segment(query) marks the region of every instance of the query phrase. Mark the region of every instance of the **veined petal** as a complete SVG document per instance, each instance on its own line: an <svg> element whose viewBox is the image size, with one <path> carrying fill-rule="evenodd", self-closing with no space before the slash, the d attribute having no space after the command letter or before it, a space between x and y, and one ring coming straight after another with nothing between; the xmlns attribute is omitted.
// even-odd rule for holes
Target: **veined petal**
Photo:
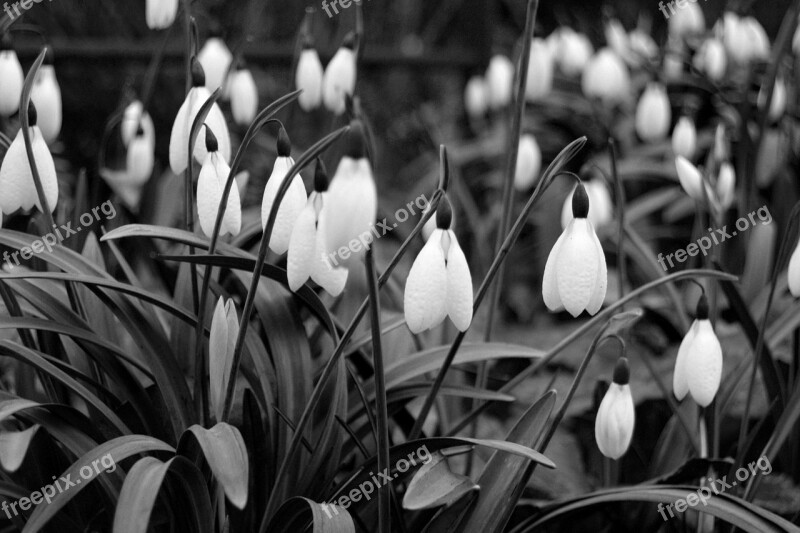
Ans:
<svg viewBox="0 0 800 533"><path fill-rule="evenodd" d="M14 212L21 208L29 209L34 205L29 193L29 188L33 186L32 179L24 145L24 141L21 130L19 130L4 156L0 170L0 208L4 213L9 214Z"/></svg>
<svg viewBox="0 0 800 533"><path fill-rule="evenodd" d="M312 271L317 240L316 221L316 214L313 202L313 192L311 196L295 222L290 239L287 258L287 274L289 286L292 291L297 291L309 278Z"/></svg>
<svg viewBox="0 0 800 533"><path fill-rule="evenodd" d="M179 110L173 123L170 137L169 150L169 156L170 168L174 174L179 175L186 169L187 162L188 134L192 119L191 112L194 106L194 102L197 98L197 88L192 88L187 95Z"/></svg>
<svg viewBox="0 0 800 533"><path fill-rule="evenodd" d="M234 183L230 190L227 201L225 213L222 222L220 230L221 235L228 233L235 236L241 231L241 203L239 189ZM220 201L228 176L230 172L230 168L226 160L219 156L212 158L215 166L215 172L219 183Z"/></svg>
<svg viewBox="0 0 800 533"><path fill-rule="evenodd" d="M312 279L332 296L338 296L343 290L346 284L349 271L345 268L336 266L330 255L326 255L325 250L326 238L325 219L320 217L317 224L316 245L314 253L315 257L312 263Z"/></svg>
<svg viewBox="0 0 800 533"><path fill-rule="evenodd" d="M446 269L447 275L447 312L457 329L464 331L468 328L471 322L473 313L473 290L470 270L465 255L460 247L455 234L452 230L446 230L451 240L448 248Z"/></svg>
<svg viewBox="0 0 800 533"><path fill-rule="evenodd" d="M586 310L590 315L596 314L601 307L605 299L607 288L607 268L604 253L600 242L595 232L591 222L587 220L587 224L599 258L598 264L597 281Z"/></svg>
<svg viewBox="0 0 800 533"><path fill-rule="evenodd" d="M562 300L558 290L557 279L557 270L556 263L562 246L566 239L566 230L558 238L549 255L546 263L543 276L542 289L543 300L545 304L550 311L559 311L564 308Z"/></svg>
<svg viewBox="0 0 800 533"><path fill-rule="evenodd" d="M701 186L703 180L699 170L683 156L677 156L675 159L677 173L681 184L685 192L692 198L697 201L703 201L703 194Z"/></svg>
<svg viewBox="0 0 800 533"><path fill-rule="evenodd" d="M697 320L695 320L686 334L681 343L677 355L673 375L673 389L675 397L680 401L685 397L689 390L687 370L687 358L697 331Z"/></svg>
<svg viewBox="0 0 800 533"><path fill-rule="evenodd" d="M441 242L444 231L437 228L423 247L412 266L407 279L404 295L404 311L407 324L412 333L419 333L436 326L443 321L447 313L447 272Z"/></svg>
<svg viewBox="0 0 800 533"><path fill-rule="evenodd" d="M595 430L596 443L601 452L608 458L617 459L626 453L632 439L635 416L635 408L630 391L630 385L611 384L601 403L596 417Z"/></svg>
<svg viewBox="0 0 800 533"><path fill-rule="evenodd" d="M218 153L211 153L206 158L201 168L198 179L197 190L197 204L199 223L204 234L209 238L211 238L222 196L222 192L216 172L216 167L213 160L219 158Z"/></svg>
<svg viewBox="0 0 800 533"><path fill-rule="evenodd" d="M687 353L686 363L689 391L692 397L699 406L706 407L712 402L720 385L723 363L721 346L708 319L697 321L697 332Z"/></svg>
<svg viewBox="0 0 800 533"><path fill-rule="evenodd" d="M272 251L278 254L284 254L288 249L294 223L306 204L307 198L304 184L300 176L295 175L280 205L270 240L269 246ZM265 228L274 202L281 184L294 162L290 157L278 157L273 168L273 172L267 182L264 193L261 212L262 228Z"/></svg>
<svg viewBox="0 0 800 533"><path fill-rule="evenodd" d="M599 269L598 263L600 259L594 242L592 238L592 231L587 220L578 218L570 222L565 232L566 237L562 245L556 261L558 291L565 308L573 317L577 317L588 305L596 288Z"/></svg>
<svg viewBox="0 0 800 533"><path fill-rule="evenodd" d="M211 107L204 123L212 130L218 141L218 152L224 157L226 161L230 161L231 151L230 134L223 114L216 102ZM205 128L200 128L195 145L194 152L194 156L197 161L203 161L207 153L205 141ZM191 121L193 121L202 106L210 96L210 94L207 89L199 88L203 90L202 97L197 99L195 103L196 108L193 112ZM191 126L191 122L189 122L189 129Z"/></svg>
<svg viewBox="0 0 800 533"><path fill-rule="evenodd" d="M59 195L57 174L51 153L38 126L34 126L30 128L32 148L34 158L41 181L44 194L51 212L55 210ZM39 199L31 174L30 184L30 188L35 199L35 205L41 210Z"/></svg>

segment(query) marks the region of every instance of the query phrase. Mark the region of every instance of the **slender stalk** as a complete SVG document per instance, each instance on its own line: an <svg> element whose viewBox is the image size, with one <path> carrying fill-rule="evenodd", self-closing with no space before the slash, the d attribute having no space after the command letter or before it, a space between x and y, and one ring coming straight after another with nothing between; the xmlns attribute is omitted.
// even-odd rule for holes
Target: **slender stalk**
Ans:
<svg viewBox="0 0 800 533"><path fill-rule="evenodd" d="M616 194L616 206L618 226L617 237L617 266L619 298L624 297L624 284L626 277L626 266L624 252L624 244L625 226L624 222L625 200L624 187L622 181L618 175L617 168L616 145L613 137L608 138L608 150L609 154L612 178L615 186Z"/></svg>
<svg viewBox="0 0 800 533"><path fill-rule="evenodd" d="M378 472L389 472L389 450L388 415L385 378L381 341L380 303L372 246L368 246L366 253L366 265L371 315L371 321L376 399L377 425L377 443ZM379 488L378 499L379 504L378 513L378 533L391 533L391 516L389 492L391 488L389 484L384 484Z"/></svg>

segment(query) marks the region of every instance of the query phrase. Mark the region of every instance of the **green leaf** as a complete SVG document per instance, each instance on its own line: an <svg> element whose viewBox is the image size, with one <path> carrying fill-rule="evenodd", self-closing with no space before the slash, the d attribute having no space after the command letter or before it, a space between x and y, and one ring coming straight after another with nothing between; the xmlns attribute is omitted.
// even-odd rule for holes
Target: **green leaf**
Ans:
<svg viewBox="0 0 800 533"><path fill-rule="evenodd" d="M22 431L9 431L0 433L0 464L5 470L13 473L20 467L27 453L30 442L40 426L34 425Z"/></svg>
<svg viewBox="0 0 800 533"><path fill-rule="evenodd" d="M476 491L480 488L468 477L451 471L445 458L442 454L437 452L433 454L433 459L424 465L417 471L408 485L402 502L405 509L414 511L434 508L444 505L449 506L469 492Z"/></svg>

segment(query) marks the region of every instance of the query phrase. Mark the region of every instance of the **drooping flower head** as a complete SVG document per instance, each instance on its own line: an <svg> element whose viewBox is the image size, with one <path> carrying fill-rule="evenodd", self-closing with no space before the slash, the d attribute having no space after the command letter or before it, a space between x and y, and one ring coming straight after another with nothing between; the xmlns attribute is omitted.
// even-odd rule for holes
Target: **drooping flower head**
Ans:
<svg viewBox="0 0 800 533"><path fill-rule="evenodd" d="M232 54L222 39L218 36L210 36L197 54L197 58L205 73L205 87L210 92L224 85L226 81L225 77L233 59Z"/></svg>
<svg viewBox="0 0 800 533"><path fill-rule="evenodd" d="M346 35L342 44L326 67L323 77L322 88L322 96L325 107L336 115L341 115L346 110L346 96L352 97L355 91L356 77L355 35L351 32Z"/></svg>
<svg viewBox="0 0 800 533"><path fill-rule="evenodd" d="M258 89L252 74L250 70L241 66L231 74L230 85L230 93L231 111L235 122L242 126L246 126L250 124L257 114L258 108Z"/></svg>
<svg viewBox="0 0 800 533"><path fill-rule="evenodd" d="M220 296L213 316L209 339L209 399L218 421L221 420L225 393L230 376L232 366L233 354L239 330L239 321L233 300L229 299L226 301Z"/></svg>
<svg viewBox="0 0 800 533"><path fill-rule="evenodd" d="M291 291L298 291L310 278L333 296L338 296L345 286L349 270L337 266L339 261L335 255L328 255L325 248L326 236L325 219L320 215L326 207L328 183L327 171L322 161L318 158L314 180L314 189L295 223L290 240L287 259L287 276Z"/></svg>
<svg viewBox="0 0 800 533"><path fill-rule="evenodd" d="M25 147L22 129L20 129L8 149L0 166L0 212L7 214L13 213L19 209L27 210L35 206L41 210L40 201L38 197ZM29 125L33 156L41 182L45 198L51 212L55 209L59 196L57 176L53 159L37 123L37 112L34 103L30 102L28 112Z"/></svg>
<svg viewBox="0 0 800 533"><path fill-rule="evenodd" d="M682 400L688 392L695 402L702 407L707 407L713 400L720 385L723 363L721 346L709 319L709 311L707 297L703 294L698 301L695 319L680 345L677 355L673 377L673 390L677 399Z"/></svg>
<svg viewBox="0 0 800 533"><path fill-rule="evenodd" d="M310 36L306 36L304 40L302 49L299 56L295 78L295 84L297 89L302 89L303 92L298 96L298 102L301 108L305 111L310 111L319 107L322 102L324 70L317 51L314 47L313 41Z"/></svg>
<svg viewBox="0 0 800 533"><path fill-rule="evenodd" d="M654 142L664 139L669 131L672 116L670 102L665 88L661 83L650 82L647 86L637 105L635 117L635 129L640 138L646 142Z"/></svg>
<svg viewBox="0 0 800 533"><path fill-rule="evenodd" d="M599 407L595 424L595 436L598 447L603 455L612 459L618 459L625 454L631 443L635 421L635 408L630 389L629 380L630 375L627 358L620 357L614 369L613 380Z"/></svg>
<svg viewBox="0 0 800 533"><path fill-rule="evenodd" d="M452 220L452 207L445 195L436 209L436 227L412 265L405 287L404 300L404 309L406 321L409 328L415 334L437 326L448 316L459 331L465 331L471 323L473 308L473 294L471 276L468 264L454 232L450 228Z"/></svg>
<svg viewBox="0 0 800 533"><path fill-rule="evenodd" d="M197 201L198 217L202 231L207 237L211 238L228 176L230 172L230 168L227 162L218 150L218 143L213 133L210 129L206 134L206 145L207 155L199 174L197 188ZM230 234L237 235L241 228L241 203L238 187L231 187L220 229L220 235Z"/></svg>
<svg viewBox="0 0 800 533"><path fill-rule="evenodd" d="M197 59L193 57L192 64L192 80L193 86L187 95L176 116L171 133L169 149L170 167L175 174L179 174L186 170L188 162L187 154L190 131L194 120L203 105L211 95L210 91L206 88L205 74L203 68ZM219 151L226 161L230 160L231 150L229 131L223 114L216 102L211 107L206 118L205 123L214 134L219 144ZM207 154L205 139L206 128L200 128L194 147L193 156L199 162L205 161Z"/></svg>
<svg viewBox="0 0 800 533"><path fill-rule="evenodd" d="M283 254L288 250L291 235L296 221L307 202L306 190L301 177L298 173L291 179L291 184L281 202L270 238L269 247L275 254ZM284 128L280 129L277 140L277 155L272 172L267 181L262 200L261 217L262 229L266 228L271 211L281 185L286 175L294 164L294 160L291 156L291 143L289 137Z"/></svg>
<svg viewBox="0 0 800 533"><path fill-rule="evenodd" d="M17 112L19 108L24 78L23 71L17 55L13 48L9 34L6 32L0 38L0 81L0 115L5 116L9 116Z"/></svg>
<svg viewBox="0 0 800 533"><path fill-rule="evenodd" d="M583 185L579 184L573 194L572 205L573 217L551 250L544 270L542 290L545 305L552 311L565 309L576 318L585 310L593 315L600 309L605 297L607 285L607 272L605 256L592 224L587 218L589 211L589 198Z"/></svg>
<svg viewBox="0 0 800 533"><path fill-rule="evenodd" d="M377 216L377 191L370 162L367 157L364 124L356 118L350 125L350 131L346 134L344 154L338 165L329 187L325 208L322 215L325 220L326 236L326 253L336 253L345 267L357 263L365 253L365 249L353 250L349 243L354 240L370 239Z"/></svg>
<svg viewBox="0 0 800 533"><path fill-rule="evenodd" d="M55 75L55 71L51 61L52 54L49 49L45 57L45 63L41 65L32 88L31 98L38 110L38 124L47 143L51 143L58 137L62 124L62 100L60 88Z"/></svg>
<svg viewBox="0 0 800 533"><path fill-rule="evenodd" d="M176 17L179 4L179 0L146 0L146 22L148 27L152 30L158 30L165 29L172 25Z"/></svg>

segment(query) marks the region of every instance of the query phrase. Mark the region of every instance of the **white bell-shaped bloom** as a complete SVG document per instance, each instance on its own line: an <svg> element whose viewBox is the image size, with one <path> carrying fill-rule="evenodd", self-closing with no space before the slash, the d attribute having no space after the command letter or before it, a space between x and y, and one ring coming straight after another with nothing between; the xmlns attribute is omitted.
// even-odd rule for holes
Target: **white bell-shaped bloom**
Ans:
<svg viewBox="0 0 800 533"><path fill-rule="evenodd" d="M35 206L41 210L42 208L38 197L25 147L22 130L20 129L5 154L0 169L0 212L10 214L20 209L28 210ZM37 114L35 107L31 104L29 111L30 134L33 156L47 203L51 212L55 210L59 195L57 175L53 159L37 123Z"/></svg>
<svg viewBox="0 0 800 533"><path fill-rule="evenodd" d="M682 156L676 156L675 161L676 168L680 183L685 192L693 199L699 202L704 202L703 183L702 175L699 169Z"/></svg>
<svg viewBox="0 0 800 533"><path fill-rule="evenodd" d="M191 88L177 114L171 132L169 150L170 166L174 174L179 174L186 170L188 162L187 152L191 127L200 109L211 95L210 91L206 88L202 68L197 61L193 61L192 69L194 86ZM223 114L216 102L210 108L205 123L214 134L218 142L220 153L226 161L230 160L231 150L229 131ZM201 127L197 136L193 153L194 159L200 162L204 162L207 155L205 137L205 128Z"/></svg>
<svg viewBox="0 0 800 533"><path fill-rule="evenodd" d="M154 166L154 146L151 140L149 140L141 127L139 132L131 141L127 146L126 159L127 185L136 187L141 186L149 179L152 174Z"/></svg>
<svg viewBox="0 0 800 533"><path fill-rule="evenodd" d="M305 111L310 111L319 107L322 102L324 70L317 51L310 44L300 52L295 77L295 84L297 89L303 89L298 98L298 102L301 108Z"/></svg>
<svg viewBox="0 0 800 533"><path fill-rule="evenodd" d="M542 157L541 151L535 137L529 133L525 133L520 138L514 180L515 189L522 191L526 190L532 187L539 175L541 169Z"/></svg>
<svg viewBox="0 0 800 533"><path fill-rule="evenodd" d="M322 165L318 163L315 179L315 188L296 221L291 236L287 258L287 276L291 291L298 291L310 278L332 296L337 296L344 290L349 270L338 266L338 256L326 254L326 231L324 219L321 215L327 200L327 176Z"/></svg>
<svg viewBox="0 0 800 533"><path fill-rule="evenodd" d="M679 50L675 50L667 49L664 55L662 66L665 79L670 80L678 79L682 75L684 67L683 63L682 54Z"/></svg>
<svg viewBox="0 0 800 533"><path fill-rule="evenodd" d="M654 142L665 138L669 130L672 118L669 98L665 87L661 83L649 82L638 102L635 115L635 129L640 138L646 142Z"/></svg>
<svg viewBox="0 0 800 533"><path fill-rule="evenodd" d="M552 55L561 72L570 77L579 76L583 71L594 53L594 49L590 41L584 34L576 32L568 27L561 27L548 37Z"/></svg>
<svg viewBox="0 0 800 533"><path fill-rule="evenodd" d="M697 3L685 2L683 6L678 8L675 13L669 16L668 23L669 34L674 37L682 37L687 35L698 34L705 31L705 20L702 9Z"/></svg>
<svg viewBox="0 0 800 533"><path fill-rule="evenodd" d="M788 283L790 292L795 298L800 297L800 241L792 253L788 267Z"/></svg>
<svg viewBox="0 0 800 533"><path fill-rule="evenodd" d="M796 56L800 54L800 25L798 25L793 36L792 43L792 51Z"/></svg>
<svg viewBox="0 0 800 533"><path fill-rule="evenodd" d="M341 115L346 110L346 96L353 96L355 90L357 75L356 57L354 49L353 37L349 34L328 64L324 72L322 84L322 97L325 107L336 115Z"/></svg>
<svg viewBox="0 0 800 533"><path fill-rule="evenodd" d="M239 322L233 299L224 300L220 297L215 309L210 330L209 343L209 398L211 406L215 413L218 421L222 418L224 399L232 368L233 354L239 330Z"/></svg>
<svg viewBox="0 0 800 533"><path fill-rule="evenodd" d="M470 270L465 256L458 243L457 237L450 227L452 209L444 196L436 212L437 226L413 263L407 279L404 295L404 311L407 324L412 333L418 333L436 327L448 316L459 331L466 331L472 321L473 307L473 290Z"/></svg>
<svg viewBox="0 0 800 533"><path fill-rule="evenodd" d="M298 173L292 179L289 187L280 204L270 238L269 247L275 254L282 254L287 251L294 226L307 201L306 190L302 179ZM291 144L285 130L281 128L277 143L277 155L272 172L267 181L262 200L261 215L262 229L265 229L278 192L287 174L295 162L290 155L291 149Z"/></svg>
<svg viewBox="0 0 800 533"><path fill-rule="evenodd" d="M51 143L58 137L62 124L62 101L60 88L56 78L53 65L43 64L38 73L31 92L31 99L34 103L38 111L38 124L47 143Z"/></svg>
<svg viewBox="0 0 800 533"><path fill-rule="evenodd" d="M770 55L770 43L766 32L762 25L753 17L749 16L740 19L740 23L739 28L749 48L747 55L750 61L758 60L765 61L769 59Z"/></svg>
<svg viewBox="0 0 800 533"><path fill-rule="evenodd" d="M603 455L612 459L619 459L628 449L632 439L635 421L635 407L629 385L629 372L628 363L626 357L621 357L618 361L614 371L613 381L602 400L597 413L595 424L595 435L597 446Z"/></svg>
<svg viewBox="0 0 800 533"><path fill-rule="evenodd" d="M630 96L630 76L627 67L617 54L607 47L595 54L583 72L581 83L583 94L589 98L597 98L607 105L625 102Z"/></svg>
<svg viewBox="0 0 800 533"><path fill-rule="evenodd" d="M785 84L781 77L776 77L773 92L772 101L771 99L768 115L769 120L774 122L781 118L786 108L787 98L787 90ZM763 110L766 105L766 94L763 85L759 92L757 101L759 109L763 111Z"/></svg>
<svg viewBox="0 0 800 533"><path fill-rule="evenodd" d="M704 294L698 302L696 318L680 345L677 356L673 377L673 390L677 399L682 400L688 392L696 403L703 407L707 407L713 400L719 387L721 379L723 362L721 345L708 318L708 304Z"/></svg>
<svg viewBox="0 0 800 533"><path fill-rule="evenodd" d="M218 37L209 37L197 55L198 60L202 66L205 73L205 87L211 92L224 85L226 81L225 77L227 73L233 58L232 54L222 39Z"/></svg>
<svg viewBox="0 0 800 533"><path fill-rule="evenodd" d="M127 146L136 133L139 127L143 129L145 137L155 142L155 130L153 121L149 113L145 112L142 115L143 109L143 103L137 99L127 105L123 113L120 129L121 138L124 146Z"/></svg>
<svg viewBox="0 0 800 533"><path fill-rule="evenodd" d="M152 30L156 30L165 29L172 25L176 17L180 0L146 0L146 22L148 27Z"/></svg>
<svg viewBox="0 0 800 533"><path fill-rule="evenodd" d="M20 101L24 79L23 71L17 55L6 41L0 45L0 84L0 115L5 116L9 116L17 112L19 108Z"/></svg>
<svg viewBox="0 0 800 533"><path fill-rule="evenodd" d="M628 45L633 65L640 65L644 60L648 61L656 59L659 54L659 50L658 46L651 36L642 30L637 28L628 34Z"/></svg>
<svg viewBox="0 0 800 533"><path fill-rule="evenodd" d="M549 94L552 88L554 64L552 55L548 46L543 39L534 38L531 44L528 72L527 76L525 97L529 101L535 101L540 99Z"/></svg>
<svg viewBox="0 0 800 533"><path fill-rule="evenodd" d="M496 54L491 58L485 75L489 92L489 104L491 109L496 110L501 109L509 105L512 97L512 90L515 68L511 61L507 56L500 54Z"/></svg>
<svg viewBox="0 0 800 533"><path fill-rule="evenodd" d="M242 126L248 126L258 113L258 90L250 69L239 69L231 74L230 87L230 91L231 111L235 122Z"/></svg>
<svg viewBox="0 0 800 533"><path fill-rule="evenodd" d="M723 78L727 67L727 57L724 45L719 39L709 38L703 42L700 48L693 57L693 64L696 69L704 73L713 81L717 82Z"/></svg>
<svg viewBox="0 0 800 533"><path fill-rule="evenodd" d="M485 78L480 75L475 75L470 78L465 86L464 97L464 104L467 114L472 118L481 118L487 113L489 106L489 90Z"/></svg>
<svg viewBox="0 0 800 533"><path fill-rule="evenodd" d="M619 57L624 58L628 57L629 53L629 47L628 36L624 28L619 19L613 18L604 25L604 32L607 46L616 53Z"/></svg>
<svg viewBox="0 0 800 533"><path fill-rule="evenodd" d="M357 120L353 120L347 136L345 150L330 184L322 217L325 221L326 235L326 254L336 253L344 267L352 265L364 255L365 249L354 250L350 243L356 240L370 241L377 216L377 191L370 163L366 155L363 125Z"/></svg>
<svg viewBox="0 0 800 533"><path fill-rule="evenodd" d="M207 137L207 155L199 174L197 185L197 201L198 217L202 231L207 237L211 238L228 176L230 172L230 168L227 162L217 149L216 140L211 132ZM241 228L241 202L238 187L231 186L220 230L220 235L230 234L237 235Z"/></svg>
<svg viewBox="0 0 800 533"><path fill-rule="evenodd" d="M696 129L693 120L685 116L681 116L678 120L673 130L671 141L673 151L676 156L681 156L688 160L693 159L696 148Z"/></svg>
<svg viewBox="0 0 800 533"><path fill-rule="evenodd" d="M715 133L713 150L714 156L717 161L729 160L730 150L729 141L727 137L724 123L720 122L717 126Z"/></svg>
<svg viewBox="0 0 800 533"><path fill-rule="evenodd" d="M607 286L607 272L605 256L592 224L587 218L589 210L589 198L583 185L578 185L573 195L572 205L574 219L570 221L550 252L544 270L542 290L545 305L552 311L565 309L576 318L585 310L594 315L601 307L605 298Z"/></svg>
<svg viewBox="0 0 800 533"><path fill-rule="evenodd" d="M736 183L735 178L735 172L733 166L730 162L726 161L720 165L717 181L717 198L722 208L727 209L731 207L735 198L735 187Z"/></svg>
<svg viewBox="0 0 800 533"><path fill-rule="evenodd" d="M608 189L605 183L602 179L595 178L582 182L588 197L591 208L586 218L594 228L600 228L610 223L613 219L613 203ZM575 189L573 188L562 206L561 225L562 229L566 229L570 221L573 220L572 201Z"/></svg>

